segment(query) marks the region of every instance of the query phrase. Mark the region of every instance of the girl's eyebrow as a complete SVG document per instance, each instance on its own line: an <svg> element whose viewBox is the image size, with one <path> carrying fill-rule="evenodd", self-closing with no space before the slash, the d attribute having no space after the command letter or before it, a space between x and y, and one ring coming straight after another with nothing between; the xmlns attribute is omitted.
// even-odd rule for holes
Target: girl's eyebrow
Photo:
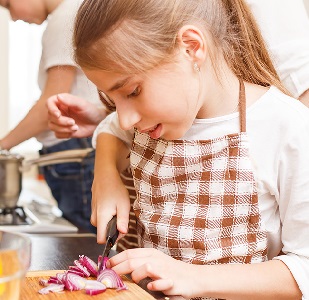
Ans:
<svg viewBox="0 0 309 300"><path fill-rule="evenodd" d="M108 91L109 92L111 92L123 87L124 86L132 79L132 77L128 77L126 78L116 82Z"/></svg>

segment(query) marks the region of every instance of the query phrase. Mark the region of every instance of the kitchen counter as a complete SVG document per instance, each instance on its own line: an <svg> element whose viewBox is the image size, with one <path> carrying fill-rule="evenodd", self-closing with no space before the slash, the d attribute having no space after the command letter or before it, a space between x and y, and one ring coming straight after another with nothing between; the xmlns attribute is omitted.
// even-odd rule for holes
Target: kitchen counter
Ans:
<svg viewBox="0 0 309 300"><path fill-rule="evenodd" d="M32 254L31 263L29 271L46 270L66 270L69 266L74 264L74 260L78 259L80 255L86 255L97 263L98 255L102 252L103 246L96 243L96 235L88 233L83 234L47 234L43 235L37 234L29 234L32 244Z"/></svg>
<svg viewBox="0 0 309 300"><path fill-rule="evenodd" d="M74 233L70 234L46 234L42 235L38 234L28 234L32 242L32 250L31 263L29 271L48 270L66 270L69 266L74 264L74 260L78 259L80 255L85 255L87 256L96 262L103 249L103 245L97 244L95 235L90 233ZM176 300L180 300L185 298L179 296L167 297L162 293L147 291L146 284L150 281L144 280L138 284L156 299L165 300L165 299ZM115 251L112 250L111 255L115 255Z"/></svg>

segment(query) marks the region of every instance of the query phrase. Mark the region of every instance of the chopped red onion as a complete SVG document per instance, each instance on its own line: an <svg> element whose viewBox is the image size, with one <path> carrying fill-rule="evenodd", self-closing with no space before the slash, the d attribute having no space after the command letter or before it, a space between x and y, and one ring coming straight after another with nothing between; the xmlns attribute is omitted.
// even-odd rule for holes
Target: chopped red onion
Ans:
<svg viewBox="0 0 309 300"><path fill-rule="evenodd" d="M85 279L82 277L73 273L69 273L69 271L66 275L66 279L64 284L66 289L71 291L84 289L86 284L86 279Z"/></svg>
<svg viewBox="0 0 309 300"><path fill-rule="evenodd" d="M81 270L87 278L88 277L90 276L90 272L88 271L87 267L83 265L77 260L75 260L74 263L79 270L80 268L80 272Z"/></svg>
<svg viewBox="0 0 309 300"><path fill-rule="evenodd" d="M100 273L97 279L97 281L102 282L107 288L111 288L120 289L126 288L121 278L120 277L114 270L105 268L101 273Z"/></svg>
<svg viewBox="0 0 309 300"><path fill-rule="evenodd" d="M61 284L49 284L49 285L45 287L40 290L39 291L40 294L48 294L50 292L55 292L53 293L58 292L56 293L63 291L65 287L64 286L63 284L59 285Z"/></svg>
<svg viewBox="0 0 309 300"><path fill-rule="evenodd" d="M90 273L90 275L97 277L98 273L98 265L92 260L88 257L84 255L81 255L79 258L79 262L85 267L87 268Z"/></svg>
<svg viewBox="0 0 309 300"><path fill-rule="evenodd" d="M43 279L42 278L39 280L39 284L42 286L46 286L45 287L49 285L49 280Z"/></svg>
<svg viewBox="0 0 309 300"><path fill-rule="evenodd" d="M94 280L88 280L87 279L85 288L86 294L92 295L96 295L101 293L105 291L106 290L106 286L102 283L98 281Z"/></svg>
<svg viewBox="0 0 309 300"><path fill-rule="evenodd" d="M57 273L56 276L52 276L47 280L40 279L40 284L46 286L39 291L40 294L47 294L50 292L60 292L64 290L74 291L77 290L85 290L86 294L91 295L95 295L99 294L103 292L108 288L113 288L117 290L117 291L127 289L119 275L114 271L106 267L106 263L109 257L102 257L101 254L98 258L98 264L102 261L103 265L103 271L98 275L98 265L87 256L81 255L78 260L74 260L74 266L69 266L69 270L64 273ZM91 276L96 277L97 280L88 280L83 277L89 277Z"/></svg>

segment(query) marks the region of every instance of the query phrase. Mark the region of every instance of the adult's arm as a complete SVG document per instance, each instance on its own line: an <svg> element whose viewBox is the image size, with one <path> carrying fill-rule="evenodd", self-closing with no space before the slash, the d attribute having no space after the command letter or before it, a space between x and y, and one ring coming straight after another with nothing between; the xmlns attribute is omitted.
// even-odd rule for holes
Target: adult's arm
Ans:
<svg viewBox="0 0 309 300"><path fill-rule="evenodd" d="M49 97L55 94L67 92L70 92L75 75L76 71L76 68L72 66L62 66L60 67L56 66L48 69L47 74L47 80L44 88L40 97L24 118L20 121L16 127L12 130L4 137L0 141L0 145L2 149L10 149L15 146L43 132L48 129L48 112L46 106L46 102Z"/></svg>

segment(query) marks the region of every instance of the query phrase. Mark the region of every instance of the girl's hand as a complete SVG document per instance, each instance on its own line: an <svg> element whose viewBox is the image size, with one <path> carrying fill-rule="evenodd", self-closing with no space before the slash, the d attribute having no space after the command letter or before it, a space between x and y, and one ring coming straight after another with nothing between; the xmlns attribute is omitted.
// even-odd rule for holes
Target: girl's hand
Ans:
<svg viewBox="0 0 309 300"><path fill-rule="evenodd" d="M171 257L158 250L151 248L140 248L136 249L132 249L124 251L116 255L109 259L108 266L110 267L119 274L131 274L133 281L137 283L148 277L154 280L146 285L148 289L154 291L161 291L168 295L180 295L186 298L190 298L191 292L194 287L194 277L198 276L198 272L195 270L196 266L182 262Z"/></svg>
<svg viewBox="0 0 309 300"><path fill-rule="evenodd" d="M109 220L115 215L117 215L117 228L120 233L119 238L128 232L128 227L130 207L130 201L128 191L122 182L118 172L116 172L113 177L112 171L107 174L101 174L102 178L97 174L95 175L92 187L92 208L91 223L97 227L97 243L106 243L106 227Z"/></svg>
<svg viewBox="0 0 309 300"><path fill-rule="evenodd" d="M120 172L126 168L128 164L128 160L126 158L128 154L128 149L118 138L112 135L104 133L100 133L96 138L96 150L94 174L94 179L92 189L92 208L91 223L97 227L97 243L106 243L106 226L110 219L115 215L117 215L117 228L120 233L125 234L128 232L128 227L130 208L130 203L129 194L121 179ZM118 238L122 238L120 234Z"/></svg>

